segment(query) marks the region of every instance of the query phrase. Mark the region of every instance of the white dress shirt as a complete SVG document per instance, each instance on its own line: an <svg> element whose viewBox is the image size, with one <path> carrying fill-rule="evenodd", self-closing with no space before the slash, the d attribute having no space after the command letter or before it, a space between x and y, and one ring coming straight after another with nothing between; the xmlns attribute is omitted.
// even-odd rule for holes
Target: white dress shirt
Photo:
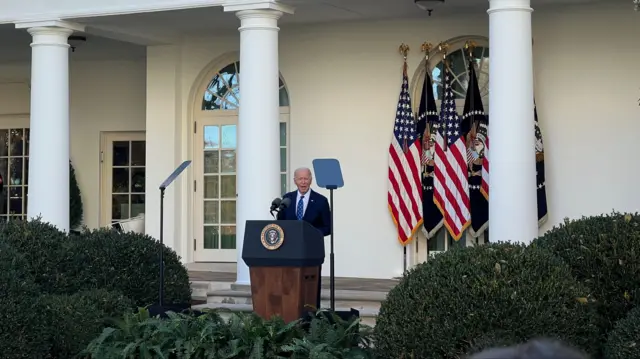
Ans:
<svg viewBox="0 0 640 359"><path fill-rule="evenodd" d="M303 202L303 217L306 212L307 206L308 208L309 199L311 192L310 188L304 195ZM295 212L297 215L297 209L298 203L302 195L300 192L301 191L297 191L296 201L294 205L295 206L294 208L296 209Z"/></svg>

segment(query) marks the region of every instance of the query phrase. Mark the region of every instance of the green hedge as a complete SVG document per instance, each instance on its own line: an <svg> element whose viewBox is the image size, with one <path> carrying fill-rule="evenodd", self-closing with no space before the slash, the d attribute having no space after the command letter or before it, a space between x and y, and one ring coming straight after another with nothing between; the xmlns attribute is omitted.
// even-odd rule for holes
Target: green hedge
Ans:
<svg viewBox="0 0 640 359"><path fill-rule="evenodd" d="M70 268L76 284L76 288L68 288L74 292L85 289L102 288L119 291L133 300L135 305L142 307L158 303L159 273L159 263L160 243L150 236L132 233L123 234L114 230L104 229L82 232L76 239L74 254L74 268ZM191 299L191 291L188 273L175 252L163 246L165 267L164 286L165 290L164 303L169 304L182 304L189 303Z"/></svg>
<svg viewBox="0 0 640 359"><path fill-rule="evenodd" d="M626 317L617 322L613 330L609 333L607 342L605 346L604 354L604 359L640 359L640 307L636 307L628 313Z"/></svg>
<svg viewBox="0 0 640 359"><path fill-rule="evenodd" d="M611 214L589 217L571 221L567 220L562 224L554 228L532 243L533 247L546 248L560 256L570 267L573 275L581 282L590 288L595 300L600 316L601 341L604 342L607 334L613 327L616 321L624 317L638 302L640 283L640 215L615 212Z"/></svg>
<svg viewBox="0 0 640 359"><path fill-rule="evenodd" d="M23 270L28 264L27 260L8 244L0 240L0 354L3 359L40 359L44 358L43 354L48 352L49 345L46 335L49 331L47 324L42 322L41 314L44 308L32 300L38 296L38 289L29 273Z"/></svg>
<svg viewBox="0 0 640 359"><path fill-rule="evenodd" d="M160 249L160 243L149 236L132 233L122 233L109 229L100 229L69 236L49 224L38 221L12 221L0 226L0 239L10 244L27 259L27 269L44 293L55 294L72 294L86 290L101 289L119 292L130 298L138 306L146 306L158 302L159 268L158 258ZM182 304L190 302L191 294L188 272L175 252L164 246L165 274L165 303L170 304Z"/></svg>
<svg viewBox="0 0 640 359"><path fill-rule="evenodd" d="M390 293L382 305L375 329L375 347L382 358L410 357L423 358L459 358L467 353L496 345L516 344L535 337L548 337L560 339L591 352L597 352L597 343L593 342L598 335L595 314L589 303L590 292L574 280L568 267L558 257L547 251L516 245L499 243L469 248L455 248L434 258L410 271ZM496 330L509 333L507 337L500 335L490 336Z"/></svg>

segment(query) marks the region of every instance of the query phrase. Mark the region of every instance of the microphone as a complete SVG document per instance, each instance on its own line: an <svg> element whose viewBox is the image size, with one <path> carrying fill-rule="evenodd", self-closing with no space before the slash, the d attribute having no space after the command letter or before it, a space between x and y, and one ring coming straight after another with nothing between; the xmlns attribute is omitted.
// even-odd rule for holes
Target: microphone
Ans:
<svg viewBox="0 0 640 359"><path fill-rule="evenodd" d="M272 201L270 209L270 213L274 219L276 218L274 214L273 213L281 204L282 200L280 198L276 198Z"/></svg>
<svg viewBox="0 0 640 359"><path fill-rule="evenodd" d="M280 211L284 209L288 208L291 203L291 200L288 198L284 198L281 202L278 208L278 211Z"/></svg>
<svg viewBox="0 0 640 359"><path fill-rule="evenodd" d="M274 211L281 203L283 201L279 198L275 198L272 202L271 204L270 211Z"/></svg>

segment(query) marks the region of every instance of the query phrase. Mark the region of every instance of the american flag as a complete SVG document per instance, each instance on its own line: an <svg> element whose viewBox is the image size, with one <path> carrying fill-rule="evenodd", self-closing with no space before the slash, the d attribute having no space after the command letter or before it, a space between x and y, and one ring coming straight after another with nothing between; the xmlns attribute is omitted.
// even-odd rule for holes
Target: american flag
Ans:
<svg viewBox="0 0 640 359"><path fill-rule="evenodd" d="M489 150L490 148L488 132L487 130L487 136L485 140L485 145L483 162L482 173L482 179L481 192L488 201L489 199Z"/></svg>
<svg viewBox="0 0 640 359"><path fill-rule="evenodd" d="M402 84L396 111L393 136L389 149L388 190L388 206L392 217L398 231L398 239L403 246L409 243L417 229L421 226L423 221L422 208L421 165L421 145L416 129L416 122L412 113L411 100L408 88L407 66L405 62L403 70Z"/></svg>
<svg viewBox="0 0 640 359"><path fill-rule="evenodd" d="M464 230L469 226L471 217L470 212L470 204L468 183L467 150L461 127L461 120L456 110L456 104L452 86L452 78L448 66L444 64L443 96L436 140L434 191L434 200L443 214L445 226L454 240L459 240Z"/></svg>

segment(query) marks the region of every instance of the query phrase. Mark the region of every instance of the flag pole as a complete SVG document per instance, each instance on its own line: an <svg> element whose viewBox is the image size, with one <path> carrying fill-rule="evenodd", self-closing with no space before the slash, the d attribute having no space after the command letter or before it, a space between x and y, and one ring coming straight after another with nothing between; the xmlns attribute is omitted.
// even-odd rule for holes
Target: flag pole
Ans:
<svg viewBox="0 0 640 359"><path fill-rule="evenodd" d="M407 73L407 61L408 53L410 50L410 46L402 42L398 49L400 53L403 57L403 78ZM407 270L407 249L406 244L403 247L403 274L406 274ZM404 139L402 146L403 151L407 150L407 141L408 140Z"/></svg>
<svg viewBox="0 0 640 359"><path fill-rule="evenodd" d="M430 53L433 48L432 44L428 42L424 42L421 47L421 51L425 53L425 80L427 79L429 75L429 71L430 65L429 57ZM429 251L428 242L429 240L428 235L425 235L426 251L426 260L430 259L429 258ZM427 105L428 91L423 89L424 96L421 100L425 105L425 109ZM432 86L431 80L429 83L425 82L425 85ZM418 241L416 241L416 254L418 251L417 245ZM426 126L428 127L429 123L427 122ZM424 144L424 139L422 140L423 144ZM424 219L424 212L423 217ZM431 131L428 132L431 133ZM430 141L430 139L427 140Z"/></svg>
<svg viewBox="0 0 640 359"><path fill-rule="evenodd" d="M445 74L442 75L446 74L448 68L450 72L450 70L449 63L448 65L447 53L448 49L450 46L448 43L440 42L438 46L439 52L442 53L443 57L443 70ZM443 146L443 150L447 152L448 146L448 135L445 139ZM443 129L443 134L446 134L446 129L447 128ZM443 91L444 89L444 82L443 84ZM444 76L442 80L443 82L444 80Z"/></svg>

